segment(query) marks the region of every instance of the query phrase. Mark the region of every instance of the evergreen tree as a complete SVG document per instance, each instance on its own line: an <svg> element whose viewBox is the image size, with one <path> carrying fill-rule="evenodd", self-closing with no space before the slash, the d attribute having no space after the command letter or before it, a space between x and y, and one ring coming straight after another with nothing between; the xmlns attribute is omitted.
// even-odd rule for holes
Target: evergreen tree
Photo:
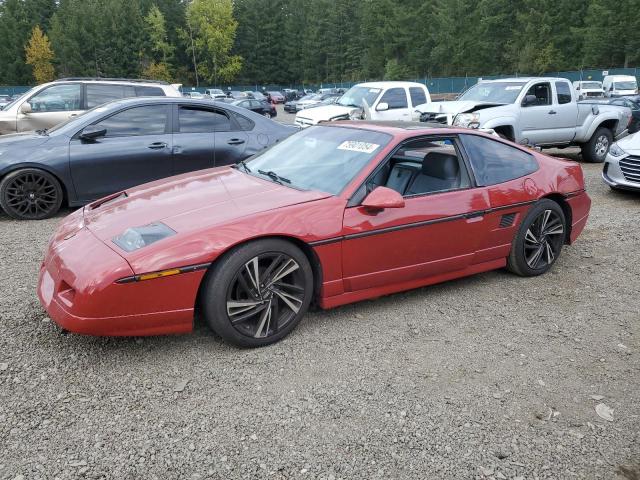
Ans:
<svg viewBox="0 0 640 480"><path fill-rule="evenodd" d="M32 31L31 37L25 49L26 55L26 63L32 66L33 70L33 76L37 83L44 83L53 80L55 75L54 68L52 64L53 52L47 35L42 32L39 25L36 25Z"/></svg>

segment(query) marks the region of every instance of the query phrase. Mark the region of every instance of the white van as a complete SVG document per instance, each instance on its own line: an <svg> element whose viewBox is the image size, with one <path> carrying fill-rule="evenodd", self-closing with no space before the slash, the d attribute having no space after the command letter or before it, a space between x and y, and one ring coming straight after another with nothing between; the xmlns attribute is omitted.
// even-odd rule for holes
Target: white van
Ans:
<svg viewBox="0 0 640 480"><path fill-rule="evenodd" d="M636 76L624 75L607 75L603 81L603 86L605 97L612 97L628 95L634 95L638 93L638 88Z"/></svg>

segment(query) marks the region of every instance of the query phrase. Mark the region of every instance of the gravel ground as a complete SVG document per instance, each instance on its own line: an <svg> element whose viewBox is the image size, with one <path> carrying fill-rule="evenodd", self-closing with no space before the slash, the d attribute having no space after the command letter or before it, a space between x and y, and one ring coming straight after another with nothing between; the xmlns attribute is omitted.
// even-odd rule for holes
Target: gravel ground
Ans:
<svg viewBox="0 0 640 480"><path fill-rule="evenodd" d="M584 165L593 204L591 219L579 242L567 248L550 274L527 280L499 271L322 312L311 313L289 337L277 345L257 350L240 350L228 347L199 324L192 335L144 338L95 338L62 333L46 316L35 296L37 273L47 240L60 218L39 222L14 222L0 215L0 326L0 479L75 478L233 479L237 478L382 479L398 478L433 479L639 479L640 439L640 333L638 325L640 214L639 195L614 193L600 182L600 165ZM601 419L594 408L601 403L613 409L613 421Z"/></svg>

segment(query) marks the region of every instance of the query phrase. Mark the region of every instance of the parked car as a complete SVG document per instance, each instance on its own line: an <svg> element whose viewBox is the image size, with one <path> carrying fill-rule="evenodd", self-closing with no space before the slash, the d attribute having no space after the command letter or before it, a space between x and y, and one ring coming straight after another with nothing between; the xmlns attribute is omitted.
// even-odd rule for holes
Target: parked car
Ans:
<svg viewBox="0 0 640 480"><path fill-rule="evenodd" d="M214 88L210 88L205 90L205 94L214 99L217 100L223 99L227 97L227 95L220 89Z"/></svg>
<svg viewBox="0 0 640 480"><path fill-rule="evenodd" d="M55 214L63 203L73 206L79 206L139 184L189 171L236 163L297 131L295 127L279 124L244 109L208 100L160 97L120 100L94 109L52 129L0 137L0 206L11 217L21 219L41 219Z"/></svg>
<svg viewBox="0 0 640 480"><path fill-rule="evenodd" d="M243 93L246 93L247 97L250 98L261 101L267 101L267 97L262 93L258 91L247 91Z"/></svg>
<svg viewBox="0 0 640 480"><path fill-rule="evenodd" d="M603 86L604 93L606 97L612 97L638 94L638 88L636 76L624 75L609 75L604 77Z"/></svg>
<svg viewBox="0 0 640 480"><path fill-rule="evenodd" d="M573 86L576 92L576 94L579 100L596 97L604 97L604 93L602 85L602 82L596 81L574 81Z"/></svg>
<svg viewBox="0 0 640 480"><path fill-rule="evenodd" d="M336 100L342 95L334 93L320 93L313 95L308 98L302 99L295 103L296 112L305 109L318 106L322 104L325 100L330 99L337 99L332 102L325 103L325 105L328 105L336 103Z"/></svg>
<svg viewBox="0 0 640 480"><path fill-rule="evenodd" d="M4 106L5 106L11 102L12 98L10 95L0 95L0 110L2 110Z"/></svg>
<svg viewBox="0 0 640 480"><path fill-rule="evenodd" d="M271 96L271 100L275 103L285 103L285 99L284 95L280 92L274 91L268 91L269 95Z"/></svg>
<svg viewBox="0 0 640 480"><path fill-rule="evenodd" d="M246 99L244 100L237 100L231 103L233 105L250 110L267 118L272 118L277 116L277 111L275 106L265 101L261 101L253 99Z"/></svg>
<svg viewBox="0 0 640 480"><path fill-rule="evenodd" d="M456 101L435 102L417 107L414 118L426 122L435 122L470 128L494 129L500 136L519 143L526 143L544 148L577 145L581 147L583 158L590 162L602 162L613 140L626 134L631 118L630 109L609 105L596 105L577 101L576 95L568 80L563 78L533 77L529 78L512 78L484 81L473 86Z"/></svg>
<svg viewBox="0 0 640 480"><path fill-rule="evenodd" d="M87 110L113 100L129 97L154 96L182 97L176 85L171 85L165 82L158 82L138 80L85 78L65 78L56 81L40 85L30 90L3 108L0 112L0 134L4 134L50 128L82 113Z"/></svg>
<svg viewBox="0 0 640 480"><path fill-rule="evenodd" d="M296 115L295 123L303 128L322 122L349 119L359 119L382 120L411 121L411 112L419 105L431 102L429 91L422 83L406 82L384 81L386 82L369 82L356 85L343 94L335 104L302 111Z"/></svg>
<svg viewBox="0 0 640 480"><path fill-rule="evenodd" d="M287 112L291 113L295 113L298 111L297 106L298 102L305 100L309 100L315 97L315 95L314 94L310 94L304 96L297 100L290 100L284 103L284 110Z"/></svg>
<svg viewBox="0 0 640 480"><path fill-rule="evenodd" d="M210 96L197 91L191 91L187 92L184 92L183 95L184 97L198 99L211 98Z"/></svg>
<svg viewBox="0 0 640 480"><path fill-rule="evenodd" d="M619 190L631 190L640 191L640 133L625 137L614 144L609 151L604 163L602 176L604 180L612 189Z"/></svg>
<svg viewBox="0 0 640 480"><path fill-rule="evenodd" d="M196 309L210 327L226 341L244 347L259 347L278 341L291 332L302 319L312 301L324 309L505 267L524 277L545 274L556 262L564 245L574 243L587 222L590 206L580 165L562 160L471 130L439 128L407 128L363 122L344 122L317 126L304 130L241 164L193 173L137 187L90 204L65 219L52 237L39 273L38 297L51 318L65 330L84 334L137 336L190 332Z"/></svg>
<svg viewBox="0 0 640 480"><path fill-rule="evenodd" d="M247 94L247 93L240 91L233 91L229 90L231 91L227 91L226 97L229 98L236 100L242 99L249 98Z"/></svg>
<svg viewBox="0 0 640 480"><path fill-rule="evenodd" d="M622 97L614 98L610 99L609 104L629 108L631 112L632 116L631 122L629 124L628 128L628 132L631 134L638 132L640 129L640 97L636 96L632 97Z"/></svg>

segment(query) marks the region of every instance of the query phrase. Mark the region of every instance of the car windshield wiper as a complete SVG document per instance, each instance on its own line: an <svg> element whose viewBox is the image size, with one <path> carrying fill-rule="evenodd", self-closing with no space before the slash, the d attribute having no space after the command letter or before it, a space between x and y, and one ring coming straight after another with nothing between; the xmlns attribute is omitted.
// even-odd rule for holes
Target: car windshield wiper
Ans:
<svg viewBox="0 0 640 480"><path fill-rule="evenodd" d="M36 132L37 134L42 135L48 136L48 129L46 128L44 129L37 129Z"/></svg>
<svg viewBox="0 0 640 480"><path fill-rule="evenodd" d="M232 167L235 168L241 167L248 173L252 172L251 171L251 170L247 165L245 160L242 160Z"/></svg>
<svg viewBox="0 0 640 480"><path fill-rule="evenodd" d="M275 172L271 171L258 170L259 174L267 176L276 182L281 184L285 183L290 184L291 182L290 180L284 177L277 175Z"/></svg>

